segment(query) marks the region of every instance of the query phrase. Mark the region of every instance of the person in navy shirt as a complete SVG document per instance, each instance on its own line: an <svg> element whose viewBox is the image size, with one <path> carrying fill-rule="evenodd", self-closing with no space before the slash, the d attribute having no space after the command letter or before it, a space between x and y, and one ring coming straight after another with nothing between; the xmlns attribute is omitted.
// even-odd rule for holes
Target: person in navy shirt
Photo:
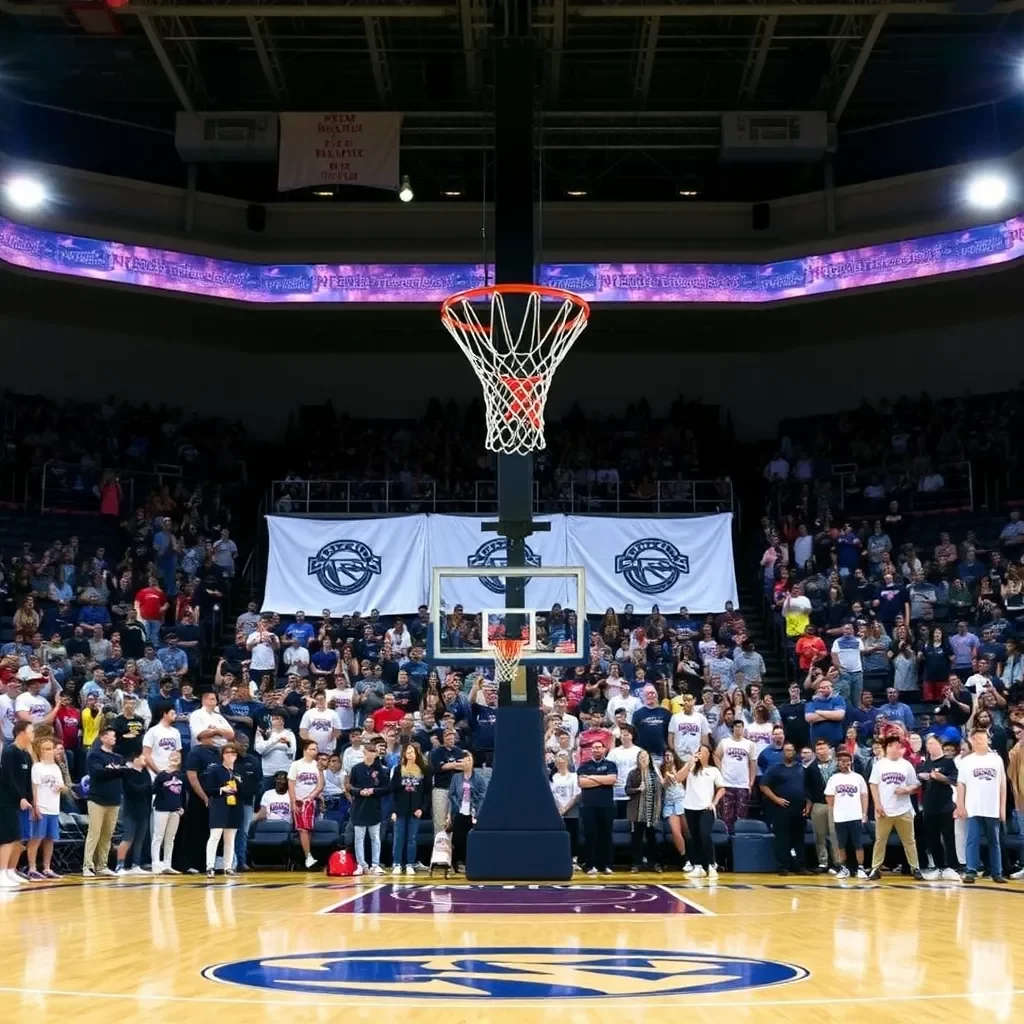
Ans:
<svg viewBox="0 0 1024 1024"><path fill-rule="evenodd" d="M295 612L295 621L286 627L284 635L288 641L296 637L300 638L300 646L304 647L308 649L310 642L315 638L315 631L313 625L306 620L304 611L300 610Z"/></svg>
<svg viewBox="0 0 1024 1024"><path fill-rule="evenodd" d="M582 763L577 770L577 776L582 792L581 800L588 867L587 873L594 876L599 873L612 874L612 835L615 815L614 804L614 787L618 774L616 765L605 757L606 751L603 743L598 740L591 744L591 759Z"/></svg>
<svg viewBox="0 0 1024 1024"><path fill-rule="evenodd" d="M330 636L325 635L321 643L321 648L311 655L311 673L314 679L322 679L330 688L338 663L338 653L334 649Z"/></svg>
<svg viewBox="0 0 1024 1024"><path fill-rule="evenodd" d="M395 701L395 706L405 713L412 714L419 708L421 697L420 691L410 685L408 672L399 669L397 676L397 683L391 691Z"/></svg>
<svg viewBox="0 0 1024 1024"><path fill-rule="evenodd" d="M357 658L361 661L365 659L375 663L379 657L381 646L381 640L375 636L371 625L364 625L362 631L362 637L356 642L355 653Z"/></svg>
<svg viewBox="0 0 1024 1024"><path fill-rule="evenodd" d="M897 582L891 573L886 573L876 599L876 616L885 625L887 634L891 632L897 616L902 615L906 623L910 623L910 615L909 596L906 588L901 582Z"/></svg>
<svg viewBox="0 0 1024 1024"><path fill-rule="evenodd" d="M660 761L664 754L668 735L668 727L672 714L658 703L657 690L649 685L644 688L642 695L644 706L634 712L632 724L636 737L636 744L650 754L656 761Z"/></svg>
<svg viewBox="0 0 1024 1024"><path fill-rule="evenodd" d="M831 680L823 677L820 682L815 697L806 704L805 719L810 727L810 741L812 745L819 739L825 739L835 748L843 739L846 704L843 698L833 694Z"/></svg>
<svg viewBox="0 0 1024 1024"><path fill-rule="evenodd" d="M471 727L472 748L475 762L480 767L493 765L498 696L497 686L489 683L484 686L486 704L480 705L471 694L469 719ZM479 685L479 680L474 686L474 691Z"/></svg>

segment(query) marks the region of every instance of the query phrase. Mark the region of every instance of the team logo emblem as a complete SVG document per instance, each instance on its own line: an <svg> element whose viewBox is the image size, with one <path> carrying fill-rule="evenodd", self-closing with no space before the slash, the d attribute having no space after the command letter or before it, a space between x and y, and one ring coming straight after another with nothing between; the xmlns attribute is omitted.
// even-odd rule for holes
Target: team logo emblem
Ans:
<svg viewBox="0 0 1024 1024"><path fill-rule="evenodd" d="M233 961L206 968L202 975L209 980L253 988L352 997L420 1000L434 998L471 1000L479 1004L481 999L546 999L641 998L645 996L714 993L766 987L799 980L809 976L804 968L774 961L673 950L631 950L600 948L565 949L495 947L476 949L378 949L313 953L263 959Z"/></svg>
<svg viewBox="0 0 1024 1024"><path fill-rule="evenodd" d="M661 594L675 586L681 575L690 574L689 556L683 555L673 543L660 538L645 538L632 542L615 561L615 573L623 575L626 581L634 590L647 595Z"/></svg>
<svg viewBox="0 0 1024 1024"><path fill-rule="evenodd" d="M309 557L307 575L315 575L323 589L340 596L355 594L365 588L373 576L381 574L381 560L367 544L358 541L343 539L331 542L320 549L316 555Z"/></svg>
<svg viewBox="0 0 1024 1024"><path fill-rule="evenodd" d="M481 568L486 567L503 568L507 567L507 539L497 538L486 542L479 547L476 552L468 557L466 565L470 568ZM505 594L505 580L495 577L480 577L479 582L486 588L496 594ZM525 545L525 565L532 567L540 567L542 563L539 555L532 550L529 545ZM524 585L529 582L529 577L525 577Z"/></svg>

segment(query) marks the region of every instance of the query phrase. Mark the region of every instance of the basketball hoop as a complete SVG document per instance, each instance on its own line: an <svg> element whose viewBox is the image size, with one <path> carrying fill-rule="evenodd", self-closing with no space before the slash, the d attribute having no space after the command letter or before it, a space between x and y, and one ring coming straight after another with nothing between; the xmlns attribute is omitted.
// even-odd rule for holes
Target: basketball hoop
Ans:
<svg viewBox="0 0 1024 1024"><path fill-rule="evenodd" d="M525 641L518 639L500 638L493 641L492 646L494 654L495 672L495 683L509 682L513 680L519 664Z"/></svg>
<svg viewBox="0 0 1024 1024"><path fill-rule="evenodd" d="M561 289L528 284L484 286L460 292L446 299L441 306L441 321L464 352L483 387L487 430L484 446L491 451L520 455L545 448L544 413L551 377L589 321L590 305L578 295ZM526 295L526 308L521 323L515 331L509 326L504 301L506 295ZM545 329L541 322L542 300L553 300L547 308L560 304ZM476 307L489 302L491 313L485 326Z"/></svg>

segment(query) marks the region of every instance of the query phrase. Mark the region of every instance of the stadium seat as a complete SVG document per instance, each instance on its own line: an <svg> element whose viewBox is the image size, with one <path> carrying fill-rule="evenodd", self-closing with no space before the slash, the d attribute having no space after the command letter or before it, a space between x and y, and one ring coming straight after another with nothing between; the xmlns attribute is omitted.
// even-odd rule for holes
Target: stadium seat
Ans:
<svg viewBox="0 0 1024 1024"><path fill-rule="evenodd" d="M770 834L767 824L762 821L754 819L740 819L735 822L734 831L735 835L745 834L762 835Z"/></svg>
<svg viewBox="0 0 1024 1024"><path fill-rule="evenodd" d="M761 833L742 831L737 831L732 840L733 871L737 873L772 873L779 869L773 850L773 837L765 831Z"/></svg>
<svg viewBox="0 0 1024 1024"><path fill-rule="evenodd" d="M265 854L270 854L276 851L280 858L277 862L285 866L290 866L290 844L293 834L290 822L274 821L261 821L256 823L248 843L248 849L251 857L255 861L258 853Z"/></svg>

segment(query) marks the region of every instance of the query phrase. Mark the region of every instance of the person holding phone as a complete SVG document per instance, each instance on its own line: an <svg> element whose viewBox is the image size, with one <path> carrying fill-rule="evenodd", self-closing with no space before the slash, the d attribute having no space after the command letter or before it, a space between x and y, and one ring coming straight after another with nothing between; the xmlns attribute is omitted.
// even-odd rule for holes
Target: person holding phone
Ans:
<svg viewBox="0 0 1024 1024"><path fill-rule="evenodd" d="M725 792L724 781L720 772L711 762L711 751L707 743L703 743L676 775L676 780L684 785L684 807L689 833L692 838L694 866L687 876L696 879L707 876L710 881L718 880L718 872L714 860L712 832L717 806Z"/></svg>

